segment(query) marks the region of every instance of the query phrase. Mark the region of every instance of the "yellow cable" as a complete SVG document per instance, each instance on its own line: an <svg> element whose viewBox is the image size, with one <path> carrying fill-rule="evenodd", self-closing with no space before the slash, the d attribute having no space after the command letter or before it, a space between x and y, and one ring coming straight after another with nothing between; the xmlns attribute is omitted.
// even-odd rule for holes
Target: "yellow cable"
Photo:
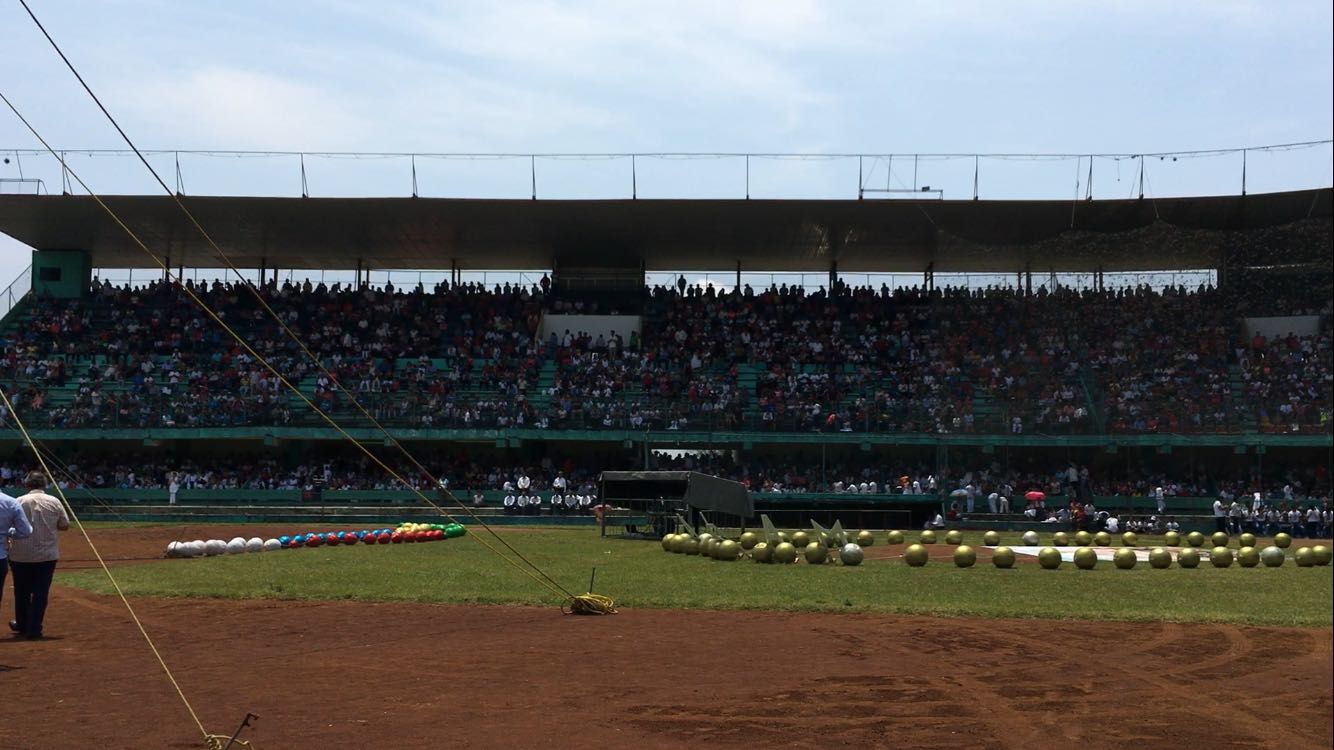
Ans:
<svg viewBox="0 0 1334 750"><path fill-rule="evenodd" d="M184 692L114 576L55 478L40 451L34 450L34 454L48 480L93 553L150 649L165 674L185 706L188 713L208 745L210 736ZM23 437L30 445L32 441L27 429L4 390L0 388L0 396Z"/></svg>
<svg viewBox="0 0 1334 750"><path fill-rule="evenodd" d="M394 479L451 522L458 523L457 519L419 490L351 435L330 416L318 407L242 337L218 316L215 311L192 290L171 273L170 267L142 241L140 237L94 192L75 171L67 166L66 171L112 219L143 252L153 259L169 279L175 279L178 287L257 361L333 429L353 444ZM564 601L568 602L577 598L516 550L502 540L490 526L481 521L467 506L460 502L467 512L512 552L536 571L529 570L502 553L478 534L469 535L498 557L560 597ZM0 92L0 98L51 155L57 159L59 155L4 94ZM446 494L457 502L456 498L446 490ZM303 346L303 350L310 356L309 350ZM382 432L389 433L380 427Z"/></svg>
<svg viewBox="0 0 1334 750"><path fill-rule="evenodd" d="M38 29L106 118L166 193L177 205L229 269L235 273L265 310L314 363L361 412L415 467L425 475L434 487L439 487L439 480L421 464L390 432L379 423L323 364L273 310L252 283L245 278L183 203L180 198L165 182L139 150L46 29L25 0L19 1ZM469 515L498 542L566 596L572 596L562 586L500 536L496 531L446 488L440 487L446 497ZM164 269L169 279L171 271L130 232L132 238ZM423 500L451 521L457 522L438 505L423 496ZM103 208L120 223L114 213L102 203ZM97 198L80 179L80 184ZM54 157L54 151L47 146ZM36 136L35 130L29 126Z"/></svg>

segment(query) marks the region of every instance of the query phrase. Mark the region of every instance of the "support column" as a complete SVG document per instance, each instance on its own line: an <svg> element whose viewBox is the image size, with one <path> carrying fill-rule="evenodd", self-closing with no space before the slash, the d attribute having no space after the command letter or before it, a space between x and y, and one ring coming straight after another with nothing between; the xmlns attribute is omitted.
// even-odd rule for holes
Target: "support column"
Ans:
<svg viewBox="0 0 1334 750"><path fill-rule="evenodd" d="M837 261L833 259L830 263L828 286L831 296L838 280Z"/></svg>
<svg viewBox="0 0 1334 750"><path fill-rule="evenodd" d="M932 260L927 266L924 271L923 282L924 287L928 292L935 291L934 278L934 263Z"/></svg>
<svg viewBox="0 0 1334 750"><path fill-rule="evenodd" d="M169 279L171 263L171 257L169 253L164 256L163 281L167 281Z"/></svg>
<svg viewBox="0 0 1334 750"><path fill-rule="evenodd" d="M736 261L735 284L735 292L739 295L741 292L742 285L741 280L741 273L742 265L740 260Z"/></svg>

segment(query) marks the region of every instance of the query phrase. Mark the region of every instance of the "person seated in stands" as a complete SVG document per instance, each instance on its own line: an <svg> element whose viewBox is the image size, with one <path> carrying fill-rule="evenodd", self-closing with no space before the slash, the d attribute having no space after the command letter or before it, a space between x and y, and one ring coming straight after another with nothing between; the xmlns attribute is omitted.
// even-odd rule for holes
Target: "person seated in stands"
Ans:
<svg viewBox="0 0 1334 750"><path fill-rule="evenodd" d="M1100 516L1103 529L1110 534L1116 534L1121 532L1120 523L1119 518L1104 511Z"/></svg>
<svg viewBox="0 0 1334 750"><path fill-rule="evenodd" d="M485 504L485 495L480 491L474 491L472 497L472 504L474 508L482 508Z"/></svg>
<svg viewBox="0 0 1334 750"><path fill-rule="evenodd" d="M528 515L529 511L529 503L527 495L522 493L517 496L515 504L515 512L519 515Z"/></svg>
<svg viewBox="0 0 1334 750"><path fill-rule="evenodd" d="M563 499L564 511L570 515L578 511L578 498L573 492L565 495Z"/></svg>
<svg viewBox="0 0 1334 750"><path fill-rule="evenodd" d="M1164 532L1170 531L1175 532L1180 532L1180 524L1176 521L1175 517L1169 517L1164 526Z"/></svg>
<svg viewBox="0 0 1334 750"><path fill-rule="evenodd" d="M927 529L944 529L946 526L945 518L940 514L938 513L926 522L925 527Z"/></svg>
<svg viewBox="0 0 1334 750"><path fill-rule="evenodd" d="M517 499L515 495L511 492L503 498L503 503L504 512L508 514L514 514L518 512Z"/></svg>
<svg viewBox="0 0 1334 750"><path fill-rule="evenodd" d="M555 515L563 512L564 506L564 498L557 492L553 492L550 498L550 509L552 514Z"/></svg>
<svg viewBox="0 0 1334 750"><path fill-rule="evenodd" d="M593 496L586 494L579 494L577 498L578 505L580 512L585 514L590 512L594 503L593 500L594 500Z"/></svg>

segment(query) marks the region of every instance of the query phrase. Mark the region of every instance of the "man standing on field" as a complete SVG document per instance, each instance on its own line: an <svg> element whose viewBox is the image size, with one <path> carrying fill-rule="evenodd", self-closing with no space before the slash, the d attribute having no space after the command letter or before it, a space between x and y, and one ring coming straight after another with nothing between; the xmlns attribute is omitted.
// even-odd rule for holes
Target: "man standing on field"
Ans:
<svg viewBox="0 0 1334 750"><path fill-rule="evenodd" d="M26 538L32 533L32 528L22 508L16 499L0 491L0 540L0 600L3 600L3 586L9 569L8 546L11 540Z"/></svg>
<svg viewBox="0 0 1334 750"><path fill-rule="evenodd" d="M49 591L59 556L58 543L58 532L69 528L69 520L61 501L45 492L47 484L45 475L39 472L31 472L24 483L29 492L17 499L32 528L32 535L26 539L17 539L11 542L9 553L14 582L15 604L15 620L9 623L10 629L19 637L33 640L42 639L44 617L47 606Z"/></svg>

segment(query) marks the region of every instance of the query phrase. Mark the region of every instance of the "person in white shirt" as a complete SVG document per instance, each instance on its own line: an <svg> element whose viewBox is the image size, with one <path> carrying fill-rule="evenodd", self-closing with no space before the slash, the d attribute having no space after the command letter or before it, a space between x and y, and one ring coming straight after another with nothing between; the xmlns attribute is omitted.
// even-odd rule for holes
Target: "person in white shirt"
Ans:
<svg viewBox="0 0 1334 750"><path fill-rule="evenodd" d="M592 505L595 498L591 495L580 494L577 498L580 512L585 513L591 512Z"/></svg>
<svg viewBox="0 0 1334 750"><path fill-rule="evenodd" d="M521 494L517 496L515 505L517 514L522 515L526 515L528 511L529 500L527 494Z"/></svg>
<svg viewBox="0 0 1334 750"><path fill-rule="evenodd" d="M1002 494L998 499L998 503L999 513L1004 514L1010 513L1010 502L1008 497Z"/></svg>
<svg viewBox="0 0 1334 750"><path fill-rule="evenodd" d="M531 479L526 474L521 472L516 480L516 486L519 491L526 495L531 486Z"/></svg>
<svg viewBox="0 0 1334 750"><path fill-rule="evenodd" d="M1114 534L1119 533L1120 527L1120 523L1118 518L1114 516L1109 516L1105 521L1105 530L1110 534Z"/></svg>
<svg viewBox="0 0 1334 750"><path fill-rule="evenodd" d="M1156 503L1156 509L1158 514L1164 514L1166 509L1165 496L1165 492L1162 486L1154 488L1154 496Z"/></svg>
<svg viewBox="0 0 1334 750"><path fill-rule="evenodd" d="M567 481L563 474L564 473L558 473L556 477L553 479L552 484L553 491L557 494L564 495L567 488Z"/></svg>
<svg viewBox="0 0 1334 750"><path fill-rule="evenodd" d="M1212 508L1216 531L1226 533L1227 529L1227 509L1224 505L1221 497L1215 499Z"/></svg>
<svg viewBox="0 0 1334 750"><path fill-rule="evenodd" d="M1179 532L1180 526L1178 522L1174 518L1169 518L1165 525L1165 531L1172 531Z"/></svg>
<svg viewBox="0 0 1334 750"><path fill-rule="evenodd" d="M564 504L565 512L570 513L576 512L578 504L578 497L572 493L564 496L563 502Z"/></svg>
<svg viewBox="0 0 1334 750"><path fill-rule="evenodd" d="M12 537L8 551L9 563L13 575L15 599L15 620L9 623L9 629L21 637L36 641L43 637L43 625L52 580L59 558L58 532L69 528L69 520L62 502L57 498L46 493L46 476L39 472L31 472L25 483L30 492L16 499L31 525L32 533L25 538Z"/></svg>
<svg viewBox="0 0 1334 750"><path fill-rule="evenodd" d="M966 511L970 514L974 512L975 499L977 492L975 486L969 483L965 488L966 496Z"/></svg>
<svg viewBox="0 0 1334 750"><path fill-rule="evenodd" d="M177 494L180 487L178 480L178 476L176 472L170 472L168 478L169 501L169 505L175 505L177 501Z"/></svg>
<svg viewBox="0 0 1334 750"><path fill-rule="evenodd" d="M1312 504L1306 514L1306 536L1313 539L1319 537L1321 516L1320 511Z"/></svg>
<svg viewBox="0 0 1334 750"><path fill-rule="evenodd" d="M998 506L999 494L995 492L991 492L987 498L988 505L990 513L995 514L998 512Z"/></svg>
<svg viewBox="0 0 1334 750"><path fill-rule="evenodd" d="M515 513L517 509L517 497L512 493L505 495L503 502L503 507L506 513Z"/></svg>
<svg viewBox="0 0 1334 750"><path fill-rule="evenodd" d="M1234 500L1231 504L1229 510L1229 534L1240 534L1243 515L1243 506L1240 501Z"/></svg>

